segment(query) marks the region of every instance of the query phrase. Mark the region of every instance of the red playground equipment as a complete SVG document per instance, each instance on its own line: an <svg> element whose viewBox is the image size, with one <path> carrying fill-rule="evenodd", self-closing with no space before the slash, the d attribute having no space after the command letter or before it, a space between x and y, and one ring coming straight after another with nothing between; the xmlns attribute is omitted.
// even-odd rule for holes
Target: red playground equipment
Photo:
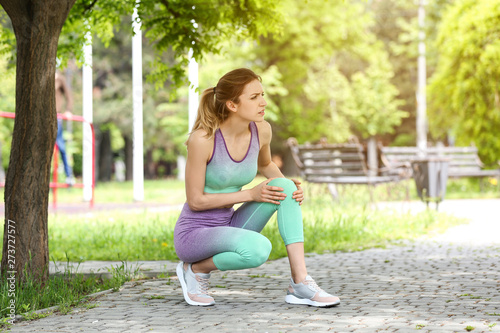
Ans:
<svg viewBox="0 0 500 333"><path fill-rule="evenodd" d="M92 123L85 120L82 116L74 115L66 115L58 113L57 116L58 119L73 121L77 121L88 124L90 126L92 137L92 179L91 184L92 194L90 202L90 207L91 209L94 205L95 173L95 141L94 128ZM65 183L58 183L58 173L59 151L57 145L54 146L52 173L52 182L50 182L50 188L52 188L52 192L53 196L52 201L53 208L56 209L57 207L57 192L58 188L66 188L71 187ZM0 117L15 119L15 113L5 112L0 111ZM83 188L85 184L81 183L76 183L71 186L77 188ZM4 183L0 183L0 187L4 187L6 185Z"/></svg>

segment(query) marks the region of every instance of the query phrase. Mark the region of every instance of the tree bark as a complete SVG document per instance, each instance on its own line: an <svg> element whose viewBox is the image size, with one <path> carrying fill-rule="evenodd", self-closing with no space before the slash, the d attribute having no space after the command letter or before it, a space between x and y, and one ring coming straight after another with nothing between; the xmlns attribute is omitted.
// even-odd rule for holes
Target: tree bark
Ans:
<svg viewBox="0 0 500 333"><path fill-rule="evenodd" d="M102 182L107 182L111 181L112 169L113 158L113 154L111 144L111 135L109 130L105 130L101 132L99 143L99 163L98 180Z"/></svg>
<svg viewBox="0 0 500 333"><path fill-rule="evenodd" d="M123 138L125 142L124 151L125 162L126 170L126 176L124 180L129 181L133 180L133 142L130 136L123 135Z"/></svg>
<svg viewBox="0 0 500 333"><path fill-rule="evenodd" d="M155 177L155 164L153 160L153 151L152 149L148 149L146 152L145 157L145 179L154 179Z"/></svg>
<svg viewBox="0 0 500 333"><path fill-rule="evenodd" d="M48 280L48 203L51 161L56 136L57 126L55 103L55 68L58 40L62 27L75 0L0 0L0 3L12 21L17 43L16 102L16 113L11 150L9 167L7 172L5 188L5 217L1 271L15 272L22 281L27 275L43 283Z"/></svg>

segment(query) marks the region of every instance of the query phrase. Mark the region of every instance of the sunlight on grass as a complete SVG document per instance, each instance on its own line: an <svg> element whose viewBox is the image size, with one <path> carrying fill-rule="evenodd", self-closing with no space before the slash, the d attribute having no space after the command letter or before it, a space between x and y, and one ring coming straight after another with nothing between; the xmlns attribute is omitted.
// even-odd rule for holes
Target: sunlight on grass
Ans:
<svg viewBox="0 0 500 333"><path fill-rule="evenodd" d="M325 185L313 184L304 184L306 201L303 206L305 245L306 251L320 253L326 252L358 250L376 246L383 246L395 240L413 238L432 232L441 231L452 225L460 223L459 219L431 210L417 214L371 209L369 203L369 192L367 187L359 186L348 186L340 189L341 200L334 203ZM49 215L49 252L51 260L65 261L106 260L177 260L173 240L173 230L180 211L154 213L146 210L142 212L93 212L87 215L75 215L53 214ZM185 201L184 182L175 180L158 180L145 182L146 202L160 202L180 204ZM130 202L133 184L129 182L122 183L102 183L96 190L96 200L100 202ZM280 236L274 216L263 231L273 244L271 259L287 256ZM385 194L395 199L405 199L406 184L402 183L396 187L390 188L378 187L373 191L376 198L383 201ZM465 193L471 190L479 190L479 183L472 180L462 180L451 183L452 193ZM70 202L80 200L81 190L70 189L71 196L60 196L62 201ZM256 178L247 188L257 185L264 178ZM492 193L495 188L491 185L484 193ZM414 187L409 189L415 197ZM415 185L410 181L409 186Z"/></svg>
<svg viewBox="0 0 500 333"><path fill-rule="evenodd" d="M306 252L324 253L325 252L358 250L378 246L384 246L391 242L402 239L411 239L431 232L442 231L451 226L463 222L463 220L430 210L415 214L370 208L368 187L358 186L341 188L342 200L333 202L325 185L313 184L305 184L305 201L303 207L305 246ZM51 260L64 261L107 260L177 260L173 240L173 231L180 211L154 212L145 210L140 212L134 211L101 212L95 211L86 215L49 214L49 252ZM185 199L183 182L172 180L147 182L146 199L159 202L182 203ZM131 182L102 184L99 191L101 200L109 202L124 202L132 190ZM276 217L273 217L262 233L272 241L273 249L270 259L274 259L286 256L286 252L277 227ZM377 187L375 194L377 198L381 198L383 193L387 193L387 189ZM405 187L398 186L398 193L391 193L392 196L404 196ZM264 179L258 178L246 187L253 187Z"/></svg>
<svg viewBox="0 0 500 333"><path fill-rule="evenodd" d="M179 212L173 211L162 213L153 213L143 212L139 213L111 212L95 214L88 216L75 216L51 215L49 225L49 251L51 260L75 261L94 260L160 260L176 258L173 242L173 231Z"/></svg>
<svg viewBox="0 0 500 333"><path fill-rule="evenodd" d="M138 270L133 270L126 266L126 262L116 268L111 272L111 279L106 279L96 276L92 276L86 277L82 274L76 274L69 268L63 273L52 275L45 285L43 285L26 273L23 283L16 279L15 286L16 293L15 304L17 314L22 314L25 319L30 320L37 319L47 315L36 313L34 311L58 305L57 310L52 310L49 314L55 311L64 314L71 313L73 307L77 306L89 308L97 306L97 304L90 304L93 299L88 299L86 295L110 289L116 291L127 281L134 279L138 275ZM8 296L9 292L9 284L6 280L7 276L0 277L0 318L4 319L9 318L9 310L10 301ZM0 321L0 332L2 332L2 324L6 325Z"/></svg>
<svg viewBox="0 0 500 333"><path fill-rule="evenodd" d="M145 180L144 185L144 202L151 203L180 204L185 201L185 193L184 182L176 179L161 179L157 180ZM124 203L133 202L133 181L119 182L98 183L95 189L95 203ZM57 192L57 203L83 203L83 190L80 188L60 188ZM49 203L53 203L52 189L49 194ZM4 196L3 188L0 192L0 196L2 203Z"/></svg>
<svg viewBox="0 0 500 333"><path fill-rule="evenodd" d="M341 190L342 200L333 202L325 185L305 184L306 201L303 206L305 249L306 253L324 253L338 251L355 251L373 247L382 247L403 239L411 239L445 230L449 227L466 221L432 210L428 210L417 214L403 213L397 211L376 209L370 203L367 187L347 187ZM93 260L133 261L138 260L177 260L173 240L173 231L180 211L154 212L146 209L142 211L94 211L81 215L49 214L49 253L51 261L78 262ZM111 273L113 277L110 281L95 277L85 278L80 275L74 276L68 271L63 276L51 278L48 286L33 285L29 283L19 288L16 313L24 313L31 318L34 310L58 304L60 313L69 313L75 305L81 305L85 294L108 289L116 290L126 281L133 279L134 273L124 267ZM178 181L156 181L146 183L146 201L155 202L182 203L185 199L183 183ZM97 194L102 202L130 202L132 183L111 183L101 185ZM287 256L274 216L262 232L273 244L270 260ZM375 189L375 196L381 200L383 193L399 196L405 193L404 187L398 187L397 192L388 193L385 187ZM68 202L80 200L81 192L71 188L71 195L64 198ZM6 310L6 298L3 290L0 305ZM255 186L264 179L258 178L247 187ZM5 310L0 316L7 316Z"/></svg>
<svg viewBox="0 0 500 333"><path fill-rule="evenodd" d="M173 242L173 231L180 211L158 212L145 212L109 212L83 216L51 215L49 220L50 260L76 261L95 260L177 260ZM314 185L311 190L315 195L310 197L303 206L305 245L306 251L320 253L336 251L345 251L358 250L378 246L384 246L393 241L403 239L411 239L436 230L443 230L452 225L460 223L459 219L430 210L417 214L403 213L387 210L372 209L370 205L361 198L352 197L346 202L334 203L324 187ZM287 256L274 216L262 233L272 241L273 249L270 259L274 259Z"/></svg>
<svg viewBox="0 0 500 333"><path fill-rule="evenodd" d="M424 211L418 214L404 213L388 209L382 210L374 209L366 202L361 201L357 203L351 198L349 203L333 203L326 192L322 195L318 195L310 200L303 208L305 248L306 253L321 253L339 251L355 251L375 247L383 247L396 241L406 239L411 240L430 233L443 232L448 228L467 221L443 213L439 213L433 210ZM277 225L274 221L266 226L263 232L271 241L273 245L273 250L271 254L271 259L279 258L286 256L286 250L279 235Z"/></svg>

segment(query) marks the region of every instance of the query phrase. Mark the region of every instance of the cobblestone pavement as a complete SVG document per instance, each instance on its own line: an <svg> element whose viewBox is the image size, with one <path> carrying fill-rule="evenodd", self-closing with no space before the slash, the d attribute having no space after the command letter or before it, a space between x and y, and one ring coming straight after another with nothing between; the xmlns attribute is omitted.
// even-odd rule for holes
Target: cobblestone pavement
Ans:
<svg viewBox="0 0 500 333"><path fill-rule="evenodd" d="M460 232L450 229L448 238L443 236L430 240L423 240L383 249L373 249L357 252L310 255L306 259L310 273L322 288L339 296L342 302L338 307L325 309L289 305L283 302L290 274L287 258L269 262L259 268L229 272L216 272L211 276L211 289L217 305L211 307L194 307L186 304L176 277L144 280L127 283L120 291L99 296L93 303L95 307L75 309L71 314L62 315L57 313L36 321L21 321L12 327L11 332L198 332L329 332L468 332L500 332L500 248L499 233L494 238L484 234L489 230L482 219L475 219ZM487 215L492 223L500 223L499 213ZM490 213L500 204L500 200L491 200ZM472 235L482 232L485 239ZM168 263L169 272L175 263Z"/></svg>

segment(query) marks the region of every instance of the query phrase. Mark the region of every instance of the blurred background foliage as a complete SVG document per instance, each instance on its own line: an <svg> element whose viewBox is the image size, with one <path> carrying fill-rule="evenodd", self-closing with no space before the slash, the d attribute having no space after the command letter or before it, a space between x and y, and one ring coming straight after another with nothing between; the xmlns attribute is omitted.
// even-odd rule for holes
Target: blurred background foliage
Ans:
<svg viewBox="0 0 500 333"><path fill-rule="evenodd" d="M283 156L287 154L284 142L293 135L300 142L315 142L325 137L329 142L345 142L354 135L363 143L373 138L385 145L415 146L416 142L416 104L418 40L418 2L411 0L280 0L276 8L281 12L280 21L269 21L274 27L265 35L262 26L255 22L247 35L231 34L221 28L206 31L205 50L211 51L203 55L195 48L194 53L199 63L200 90L214 86L221 75L237 67L250 67L262 76L268 103L266 117L274 128L273 153ZM484 161L492 163L500 159L500 141L497 134L500 124L500 41L500 2L485 0L428 0L426 6L426 35L428 92L429 144L435 144L439 141L449 144L477 146ZM143 50L144 76L144 118L145 174L148 179L176 175L176 158L186 153L184 143L188 134L188 119L187 44L175 44L168 34L182 34L182 27L154 28L153 21L165 19L160 11L157 16L144 19ZM131 18L122 16L119 9L113 19L114 24L99 28L100 36L93 41L94 118L98 142L98 172L100 181L113 180L113 164L122 160L127 167L126 176L131 179L132 123ZM74 114L81 114L81 50L71 50L68 45L82 37L72 32L84 23L71 15L60 40L61 70L71 84L75 100ZM15 73L12 50L5 46L0 49L0 111L14 112L15 92ZM241 10L227 5L221 13L214 13L209 1L203 1L193 17L199 24L197 29L212 25L211 20L224 18L228 11ZM0 118L0 135L3 167L7 168L13 123L11 119ZM77 175L81 158L81 125L73 124L70 147ZM13 36L4 12L0 9L0 41L12 46ZM174 2L178 11L190 10L187 2ZM154 5L154 1L143 1L145 10ZM249 35L259 37L257 42L249 40ZM265 16L265 8L255 9ZM163 50L161 57L155 50ZM179 48L184 54L179 58Z"/></svg>
<svg viewBox="0 0 500 333"><path fill-rule="evenodd" d="M500 159L500 142L498 134L500 125L500 1L481 1L463 0L457 2L443 15L437 37L434 41L434 46L439 52L437 67L428 87L430 104L429 121L431 132L436 139L448 136L455 140L457 145L468 145L471 141L475 143L485 163L492 164Z"/></svg>

